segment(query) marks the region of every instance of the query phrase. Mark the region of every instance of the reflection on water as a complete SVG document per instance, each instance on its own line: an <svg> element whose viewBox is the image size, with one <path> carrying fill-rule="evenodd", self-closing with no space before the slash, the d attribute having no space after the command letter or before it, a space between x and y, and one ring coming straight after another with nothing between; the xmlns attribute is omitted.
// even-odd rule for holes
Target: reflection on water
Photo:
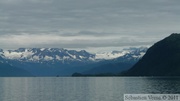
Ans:
<svg viewBox="0 0 180 101"><path fill-rule="evenodd" d="M58 77L60 78L54 77L56 78L0 78L0 101L123 101L123 94L140 94L144 93L148 94L152 93L155 94L165 93L167 94L172 93L170 94L179 93L180 91L180 78L156 78L134 77L82 77L77 77L79 78L71 77Z"/></svg>

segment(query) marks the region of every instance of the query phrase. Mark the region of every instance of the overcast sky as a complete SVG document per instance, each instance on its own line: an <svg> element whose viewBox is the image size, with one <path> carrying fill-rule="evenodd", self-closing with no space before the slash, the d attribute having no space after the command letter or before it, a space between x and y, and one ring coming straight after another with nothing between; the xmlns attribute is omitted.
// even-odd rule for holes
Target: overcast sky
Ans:
<svg viewBox="0 0 180 101"><path fill-rule="evenodd" d="M85 49L90 51L111 50L118 49L124 47L148 46L152 45L156 42L172 33L176 32L180 32L180 0L0 0L0 48L11 49L22 47L30 48L35 47L55 47L60 48L81 49Z"/></svg>

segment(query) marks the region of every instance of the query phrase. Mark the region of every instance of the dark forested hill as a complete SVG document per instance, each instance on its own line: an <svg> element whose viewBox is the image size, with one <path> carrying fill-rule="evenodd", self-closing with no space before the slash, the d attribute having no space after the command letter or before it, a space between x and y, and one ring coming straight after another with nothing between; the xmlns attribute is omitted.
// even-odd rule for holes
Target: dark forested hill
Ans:
<svg viewBox="0 0 180 101"><path fill-rule="evenodd" d="M144 56L124 75L135 76L180 76L180 34L174 33L173 34L160 41L156 43L151 47L148 50Z"/></svg>

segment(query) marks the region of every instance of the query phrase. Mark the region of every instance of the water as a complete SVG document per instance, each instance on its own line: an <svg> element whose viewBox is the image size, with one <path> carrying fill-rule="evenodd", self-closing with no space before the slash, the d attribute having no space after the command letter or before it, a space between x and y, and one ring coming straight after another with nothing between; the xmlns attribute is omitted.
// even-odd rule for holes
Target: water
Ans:
<svg viewBox="0 0 180 101"><path fill-rule="evenodd" d="M76 77L68 77L40 78L36 77L32 78L27 78L23 77L25 78L0 78L0 101L123 101L123 94L150 94L148 93L154 94L158 94L162 93L169 94L179 93L180 91L180 78L156 78L134 77Z"/></svg>

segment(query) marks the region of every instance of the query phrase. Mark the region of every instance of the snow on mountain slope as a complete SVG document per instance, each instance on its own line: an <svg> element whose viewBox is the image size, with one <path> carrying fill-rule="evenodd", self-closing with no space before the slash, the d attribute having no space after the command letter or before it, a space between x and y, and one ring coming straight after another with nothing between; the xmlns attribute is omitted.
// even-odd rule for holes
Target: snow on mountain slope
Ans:
<svg viewBox="0 0 180 101"><path fill-rule="evenodd" d="M141 58L146 52L147 48L145 47L141 47L139 48L132 48L124 49L121 51L115 51L109 52L97 53L95 57L95 59L103 59L107 60L116 58L121 57L127 55L132 55L132 57L137 58Z"/></svg>
<svg viewBox="0 0 180 101"><path fill-rule="evenodd" d="M32 51L28 51L26 50L22 52L12 51L8 51L10 50L6 51L3 51L3 54L5 58L10 59L16 59L29 58L33 55L33 52Z"/></svg>
<svg viewBox="0 0 180 101"><path fill-rule="evenodd" d="M2 50L0 53L2 58L6 59L15 60L19 60L23 61L22 60L26 62L30 62L35 61L33 62L44 61L62 61L66 60L77 61L85 61L90 60L95 57L95 55L87 52L86 51L82 51L68 50L61 48L26 48L28 49L24 48L20 48L16 50Z"/></svg>
<svg viewBox="0 0 180 101"><path fill-rule="evenodd" d="M109 52L97 53L95 58L98 59L106 59L107 60L112 59L123 56L128 53L130 52L127 51L111 51L113 52Z"/></svg>
<svg viewBox="0 0 180 101"><path fill-rule="evenodd" d="M68 62L68 63L73 61L86 62L90 61L93 62L103 60L108 60L113 59L127 55L130 55L135 58L141 58L145 53L147 49L148 48L142 47L140 48L132 48L124 49L120 51L116 51L99 53L94 54L87 52L84 50L79 51L73 50L69 50L61 48L21 48L14 50L4 50L0 49L0 57L1 57L8 60L14 60L28 62L38 62L36 63L42 62L40 63L48 61L55 62L61 62L63 63Z"/></svg>

